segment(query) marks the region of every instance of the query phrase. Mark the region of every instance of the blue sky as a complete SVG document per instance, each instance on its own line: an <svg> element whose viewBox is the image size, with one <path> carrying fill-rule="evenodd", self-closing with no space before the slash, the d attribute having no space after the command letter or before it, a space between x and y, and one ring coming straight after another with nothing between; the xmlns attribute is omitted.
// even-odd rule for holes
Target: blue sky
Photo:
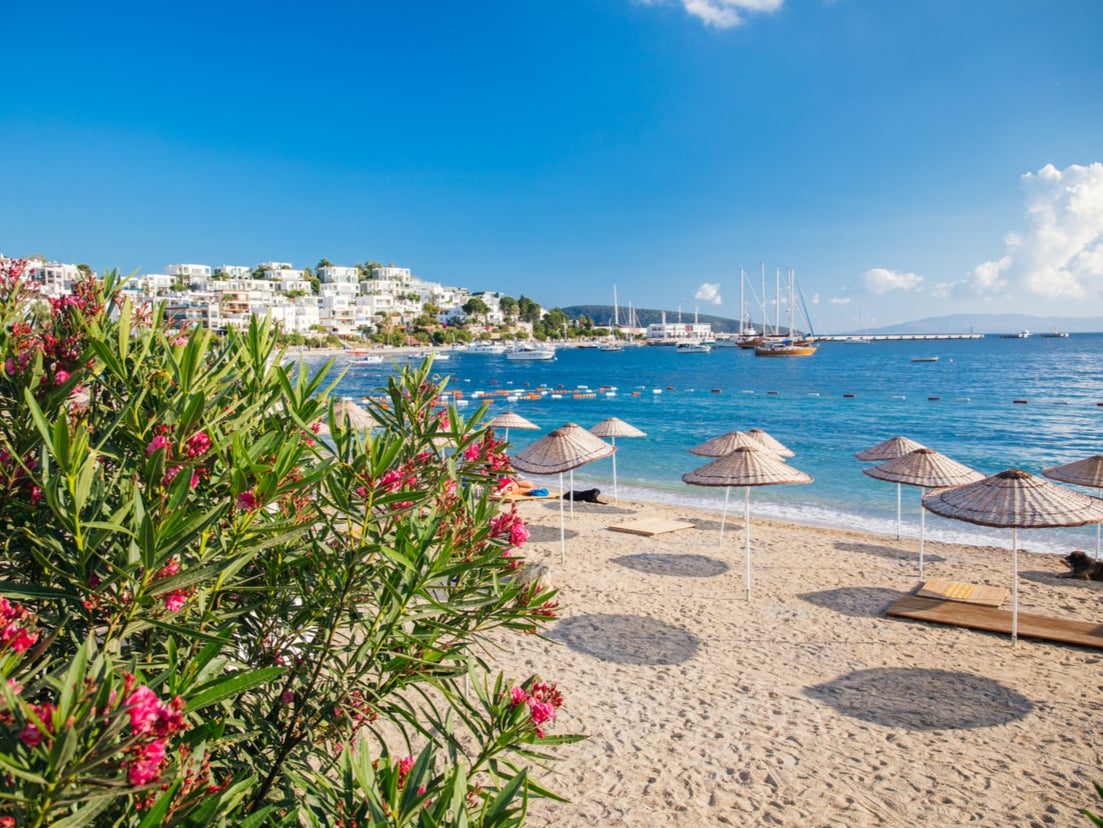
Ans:
<svg viewBox="0 0 1103 828"><path fill-rule="evenodd" d="M621 304L738 316L740 271L794 267L819 331L874 327L936 314L976 311L1103 316L1103 4L1096 0L560 0L556 2L244 2L134 3L0 3L9 50L0 79L0 169L9 195L0 203L0 252L158 273L169 263L248 264L273 259L313 267L322 256L342 265L372 259L408 267L424 279L531 297L547 307L611 302L615 283Z"/></svg>

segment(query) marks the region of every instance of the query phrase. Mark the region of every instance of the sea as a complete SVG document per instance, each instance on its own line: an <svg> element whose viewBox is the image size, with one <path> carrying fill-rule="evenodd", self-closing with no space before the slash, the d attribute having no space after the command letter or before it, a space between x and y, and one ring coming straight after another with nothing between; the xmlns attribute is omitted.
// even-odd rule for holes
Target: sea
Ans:
<svg viewBox="0 0 1103 828"><path fill-rule="evenodd" d="M812 357L762 358L740 348L715 348L708 354L679 353L667 346L630 347L614 353L590 348L561 348L552 362L516 362L499 355L450 352L447 361L434 361L433 371L458 393L459 412L472 417L485 400L488 416L512 410L539 426L539 430L509 430L511 454L567 422L588 428L614 415L645 432L645 438L616 438L616 492L625 499L722 510L725 490L684 484L682 475L710 461L687 450L725 432L761 428L796 453L786 462L815 478L811 484L754 487L750 497L752 516L897 536L897 485L868 477L854 454L895 436L906 436L986 475L1017 467L1038 475L1042 470L1103 452L1103 334L1072 334L1066 338L1007 339L992 335L980 339L875 341L861 346L826 341ZM372 365L353 355L337 355L335 367L346 372L335 393L356 400L373 395L408 360L396 354ZM1018 531L1019 548L1063 554L1074 549L1095 550L1097 527ZM927 539L1011 548L1010 530L974 526L926 514ZM610 500L614 492L613 463L603 459L573 471L574 489L597 488ZM903 486L902 539L919 538L921 490ZM732 510L742 509L743 490L731 492ZM307 364L320 364L323 357L307 354Z"/></svg>

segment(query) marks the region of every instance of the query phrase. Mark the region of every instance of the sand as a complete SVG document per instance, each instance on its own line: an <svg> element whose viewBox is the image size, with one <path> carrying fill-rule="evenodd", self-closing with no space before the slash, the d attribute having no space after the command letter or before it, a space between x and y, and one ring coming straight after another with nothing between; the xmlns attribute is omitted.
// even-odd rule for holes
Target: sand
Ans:
<svg viewBox="0 0 1103 828"><path fill-rule="evenodd" d="M1091 783L1103 780L1102 651L1022 639L1014 649L1008 636L885 617L884 608L919 585L916 541L751 519L753 596L745 600L742 515L729 516L722 547L718 543L719 514L644 503L577 504L567 522L567 561L561 564L557 504L537 501L517 504L532 533L523 551L531 561L547 564L563 607L547 638L504 635L496 661L513 678L538 675L557 684L567 697L554 729L588 734L588 740L556 749L562 759L542 781L571 802L535 801L529 815L532 826L683 826L746 825L820 826L1087 825L1080 808L1103 811ZM1056 577L1066 569L1058 556L1020 553L1020 611L1103 623L1103 584ZM1010 587L1009 551L927 542L925 577ZM696 528L647 538L608 530L608 525L648 516L690 521ZM1029 531L1019 541L1029 550Z"/></svg>

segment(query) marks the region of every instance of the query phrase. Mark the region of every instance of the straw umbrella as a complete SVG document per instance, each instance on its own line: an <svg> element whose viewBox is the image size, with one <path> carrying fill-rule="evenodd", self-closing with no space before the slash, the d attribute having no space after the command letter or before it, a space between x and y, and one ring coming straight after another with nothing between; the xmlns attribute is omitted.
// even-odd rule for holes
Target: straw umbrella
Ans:
<svg viewBox="0 0 1103 828"><path fill-rule="evenodd" d="M1076 485L1096 488L1098 495L1103 498L1103 455L1098 454L1087 458L1059 466L1043 469L1042 474L1047 477ZM1097 539L1095 557L1097 561L1100 557L1100 537L1103 524L1097 524Z"/></svg>
<svg viewBox="0 0 1103 828"><path fill-rule="evenodd" d="M985 476L931 449L919 448L901 457L871 468L863 469L864 473L877 479L921 487L921 500L927 488L955 487L980 480ZM925 525L925 513L921 508L921 529L919 549L919 576L923 577Z"/></svg>
<svg viewBox="0 0 1103 828"><path fill-rule="evenodd" d="M762 441L748 432L732 431L711 439L688 450L692 454L709 457L721 457L731 453L736 449L745 447L768 452L776 457L779 453L766 447Z"/></svg>
<svg viewBox="0 0 1103 828"><path fill-rule="evenodd" d="M591 428L590 432L600 438L610 438L612 444L615 448L615 440L616 436L625 437L642 437L646 436L645 432L616 417L609 417ZM614 501L619 502L617 490L616 456L614 452L612 456L614 495Z"/></svg>
<svg viewBox="0 0 1103 828"><path fill-rule="evenodd" d="M868 449L854 454L857 459L864 462L881 462L896 459L924 446L906 437L896 436ZM898 525L897 540L902 537L902 486L899 482L897 486Z"/></svg>
<svg viewBox="0 0 1103 828"><path fill-rule="evenodd" d="M486 422L486 426L493 428L500 428L504 429L504 440L508 443L508 434L510 428L532 430L538 430L540 427L514 412L508 411L500 414L496 415Z"/></svg>
<svg viewBox="0 0 1103 828"><path fill-rule="evenodd" d="M1046 528L1084 525L1103 521L1103 501L1058 485L1019 469L1011 469L970 484L951 489L933 492L922 499L924 508L938 515L979 525L1012 529L1013 602L1012 643L1017 643L1018 585L1017 566L1017 529L1022 528Z"/></svg>
<svg viewBox="0 0 1103 828"><path fill-rule="evenodd" d="M795 453L763 430L758 428L751 428L745 433L760 443L766 449L782 457L794 457Z"/></svg>
<svg viewBox="0 0 1103 828"><path fill-rule="evenodd" d="M589 462L612 455L617 449L576 424L568 423L536 441L528 446L510 460L515 469L526 473L547 475L558 473L561 492L563 488L563 472L571 471L571 487L573 492L573 470ZM565 523L562 493L559 500L561 532L561 561L565 563Z"/></svg>
<svg viewBox="0 0 1103 828"><path fill-rule="evenodd" d="M746 574L745 579L747 599L750 600L751 582L749 503L750 487L757 486L793 483L812 483L813 477L791 467L771 453L745 445L681 477L684 482L693 485L725 487L725 502L720 532L721 544L727 508L728 496L731 487L743 487L745 491L744 520Z"/></svg>

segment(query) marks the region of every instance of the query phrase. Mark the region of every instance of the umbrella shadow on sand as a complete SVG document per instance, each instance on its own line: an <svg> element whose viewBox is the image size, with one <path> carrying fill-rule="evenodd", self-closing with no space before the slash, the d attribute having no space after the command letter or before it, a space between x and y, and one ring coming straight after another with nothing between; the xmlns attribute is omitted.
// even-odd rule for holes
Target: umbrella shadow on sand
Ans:
<svg viewBox="0 0 1103 828"><path fill-rule="evenodd" d="M664 576L687 577L713 577L726 573L730 568L728 564L718 559L696 554L682 554L670 552L628 554L614 559L612 563L643 573Z"/></svg>
<svg viewBox="0 0 1103 828"><path fill-rule="evenodd" d="M958 730L1000 726L1023 718L1033 711L1035 705L1024 696L992 679L963 672L924 668L876 668L852 672L825 683L806 688L804 692L809 698L823 703L851 718L888 727L919 731Z"/></svg>
<svg viewBox="0 0 1103 828"><path fill-rule="evenodd" d="M887 608L906 594L897 590L877 587L845 587L817 592L798 594L798 598L816 606L831 610L852 617L881 617Z"/></svg>
<svg viewBox="0 0 1103 828"><path fill-rule="evenodd" d="M559 529L555 527L539 525L525 524L529 532L528 543L558 543L562 537ZM563 529L563 538L573 538L578 536L578 532L574 530Z"/></svg>
<svg viewBox="0 0 1103 828"><path fill-rule="evenodd" d="M1058 573L1040 570L1032 571L1019 571L1019 577L1025 580L1062 588L1072 588L1080 590L1086 589L1098 591L1103 591L1103 582L1095 581L1079 578L1067 578Z"/></svg>
<svg viewBox="0 0 1103 828"><path fill-rule="evenodd" d="M839 542L834 544L835 548L844 552L852 552L885 558L890 560L912 562L914 561L914 552L902 549L897 546L850 542ZM929 563L945 562L946 558L933 554L925 554L925 560Z"/></svg>
<svg viewBox="0 0 1103 828"><path fill-rule="evenodd" d="M589 655L601 661L627 665L656 666L681 664L692 658L699 648L699 639L687 630L664 622L638 615L592 614L561 620L547 636L566 644L571 650Z"/></svg>

